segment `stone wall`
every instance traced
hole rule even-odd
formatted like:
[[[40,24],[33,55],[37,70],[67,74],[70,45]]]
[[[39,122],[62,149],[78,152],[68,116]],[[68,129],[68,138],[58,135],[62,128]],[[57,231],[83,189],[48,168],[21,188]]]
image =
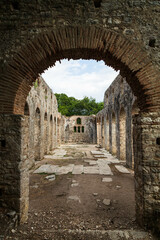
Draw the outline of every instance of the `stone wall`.
[[[142,114],[136,115],[133,119],[134,126],[133,133],[135,160],[135,187],[136,207],[136,211],[137,219],[141,226],[145,226],[146,228],[150,228],[160,232],[160,113],[143,113]]]
[[[65,142],[76,143],[96,143],[96,120],[95,116],[73,116],[69,117],[66,117],[65,128]]]
[[[66,117],[61,115],[58,111],[56,98],[52,91],[40,76],[33,85],[26,100],[24,111],[24,115],[13,115],[1,114],[0,117],[0,206],[16,211],[20,222],[25,222],[27,218],[29,202],[29,169],[34,165],[36,161],[43,159],[44,155],[50,153],[55,148],[61,144],[71,142],[73,143],[78,142],[96,143],[96,131],[95,116],[78,116]],[[81,123],[77,123],[77,118],[81,118]],[[74,128],[76,125],[76,132],[74,132]]]
[[[132,126],[132,115],[139,112],[139,110],[136,104],[136,97],[134,96],[130,87],[124,78],[119,75],[117,77],[107,90],[105,91],[104,98],[104,109],[97,114],[97,125],[99,125],[97,128],[99,132],[97,134],[99,137],[98,143],[100,144],[108,150],[114,155],[116,155],[118,159],[125,160],[128,167],[132,168],[134,163],[133,159],[132,148],[133,150],[132,131],[133,127]]]
[[[136,209],[136,217],[137,221],[141,226],[160,232],[160,117],[159,112],[155,113],[139,113],[139,108],[138,110],[136,99],[124,78],[119,75],[105,92],[104,99],[104,109],[97,114],[97,139],[99,143],[113,154],[116,154],[119,159],[126,160],[126,165],[131,168],[134,164],[135,176],[135,187]]]
[[[0,207],[3,207],[9,210],[15,210],[17,213],[20,221],[22,222],[26,221],[28,212],[29,180],[29,174],[28,169],[30,165],[29,160],[28,144],[29,134],[28,130],[29,126],[29,121],[28,116],[14,115],[0,115],[0,193],[1,191],[0,198]]]
[[[57,119],[61,122],[61,114],[58,113],[57,102],[56,98],[52,91],[40,76],[33,85],[26,100],[25,111],[24,113],[29,116],[29,153],[30,165],[33,165],[35,160],[40,160],[43,158],[44,154],[48,154],[52,149],[58,145],[57,139],[56,135],[58,130]]]

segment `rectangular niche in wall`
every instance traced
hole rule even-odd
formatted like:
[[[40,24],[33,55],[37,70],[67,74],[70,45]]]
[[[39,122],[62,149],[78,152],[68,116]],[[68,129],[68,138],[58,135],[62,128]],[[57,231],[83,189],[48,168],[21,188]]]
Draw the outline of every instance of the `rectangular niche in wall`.
[[[5,151],[6,149],[6,140],[2,139],[1,141],[0,139],[0,149],[1,151]]]
[[[80,126],[78,126],[78,133],[80,133]]]
[[[82,126],[82,133],[84,133],[84,126]]]
[[[76,126],[74,126],[74,132],[76,132]]]

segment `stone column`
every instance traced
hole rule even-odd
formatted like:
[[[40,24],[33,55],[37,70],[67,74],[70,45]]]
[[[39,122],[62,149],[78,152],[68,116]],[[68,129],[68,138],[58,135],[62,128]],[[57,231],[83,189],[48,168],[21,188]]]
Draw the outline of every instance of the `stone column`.
[[[152,228],[158,229],[158,226],[160,226],[160,113],[142,113],[133,117],[133,122],[134,126],[133,127],[133,141],[134,147],[135,169],[135,186],[136,208],[136,215],[138,223],[142,226],[148,228]]]
[[[101,145],[104,149],[104,117],[101,117]]]
[[[109,114],[109,151],[112,155],[112,114]]]
[[[116,118],[116,138],[117,152],[117,158],[120,159],[120,132],[119,117],[119,112],[117,112],[115,116]]]
[[[98,119],[96,119],[97,131],[97,143],[99,146],[99,124]]]
[[[20,115],[13,115],[1,114],[0,117],[0,190],[1,194],[0,199],[0,205],[8,209],[9,211],[14,210],[17,214],[20,222],[22,223],[26,221],[28,216],[28,208],[29,198],[28,200],[29,192],[29,174],[28,169],[29,165],[28,158],[28,146],[29,130],[28,132],[29,126],[29,117]]]
[[[126,166],[130,168],[132,168],[132,121],[131,108],[129,105],[127,111],[126,116],[127,114],[126,119]]]
[[[106,150],[107,146],[107,126],[106,115],[104,115],[104,147]]]

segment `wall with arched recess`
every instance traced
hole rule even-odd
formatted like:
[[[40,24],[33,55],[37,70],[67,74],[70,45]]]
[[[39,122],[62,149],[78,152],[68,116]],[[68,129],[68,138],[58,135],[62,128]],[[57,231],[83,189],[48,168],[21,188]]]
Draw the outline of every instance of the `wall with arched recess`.
[[[26,100],[28,104],[30,112],[30,119],[29,117],[30,124],[29,131],[31,134],[29,141],[31,144],[31,148],[29,152],[33,152],[35,151],[30,158],[31,160],[32,158],[32,164],[34,164],[34,160],[40,160],[43,158],[44,154],[49,153],[54,142],[51,131],[53,130],[53,134],[54,134],[54,130],[52,125],[55,123],[51,120],[51,115],[56,116],[58,112],[57,103],[56,97],[55,96],[52,91],[49,87],[45,82],[42,77],[39,77],[33,85]],[[38,115],[37,113],[37,108],[39,113]],[[34,148],[32,147],[35,146]]]
[[[66,143],[90,143],[94,144],[97,143],[97,138],[98,132],[96,135],[96,130],[100,131],[100,129],[96,127],[96,119],[94,115],[88,116],[77,116],[76,115],[69,117],[65,117],[65,128],[64,133],[65,131],[65,136],[64,138]],[[98,145],[99,143],[99,138],[98,140]],[[99,135],[101,135],[100,132]]]
[[[109,119],[106,122],[106,126],[108,134],[107,139],[109,139],[108,143],[107,148],[112,154],[117,155],[118,158],[126,161],[127,166],[132,167],[132,148],[133,144],[132,137],[132,106],[136,99],[136,107],[137,105],[137,101],[135,96],[134,96],[130,87],[124,78],[119,75],[118,75],[111,85],[110,86],[105,92],[104,97],[104,109],[100,112],[99,112],[97,116],[100,117],[100,115],[102,115]],[[110,147],[109,149],[109,145],[110,143]]]
[[[151,191],[148,178],[155,179],[154,185],[158,187],[159,161],[160,157],[158,139],[160,134],[159,129],[159,116],[148,112],[160,111],[160,86],[159,81],[160,77],[160,57],[159,53],[160,43],[159,37],[160,27],[159,22],[160,18],[159,13],[160,8],[159,1],[131,1],[103,0],[98,6],[94,1],[88,0],[68,1],[39,1],[33,0],[29,5],[24,1],[19,1],[15,6],[14,1],[8,1],[2,0],[0,12],[0,113],[11,114],[23,114],[26,98],[30,89],[31,83],[36,80],[39,74],[49,67],[54,65],[56,61],[66,58],[71,59],[87,59],[104,60],[105,63],[117,70],[120,69],[120,74],[125,77],[137,99],[138,106],[142,113],[134,121],[134,128],[135,136],[134,145],[136,168],[136,196],[137,212],[139,220],[142,224],[151,224],[156,218],[157,211],[154,207],[158,203],[154,196],[156,192]],[[1,114],[0,117],[2,124],[0,131],[0,135],[4,137],[3,132],[4,126],[10,130],[11,126],[17,129],[23,129],[23,117],[19,115],[14,115],[10,116]],[[19,157],[22,155],[20,148],[12,146],[11,147],[7,141],[6,146],[10,146],[10,151],[14,151],[16,161],[15,166],[20,177],[14,179],[20,179],[16,186],[22,185],[23,177],[18,170],[19,162],[24,160]],[[16,190],[19,194],[10,198],[13,206],[13,200],[17,201],[17,206],[21,205],[18,198],[21,194],[20,187]],[[21,147],[21,136],[19,131],[15,131],[15,135],[9,138],[16,137],[16,140]],[[21,215],[26,217],[25,209],[20,207],[17,211]],[[150,169],[149,174],[144,178],[147,167]],[[152,146],[152,153],[150,153],[150,143]],[[2,161],[6,159],[4,153]],[[155,165],[158,169],[155,173]],[[149,203],[152,198],[152,204]],[[149,189],[148,193],[145,189]]]

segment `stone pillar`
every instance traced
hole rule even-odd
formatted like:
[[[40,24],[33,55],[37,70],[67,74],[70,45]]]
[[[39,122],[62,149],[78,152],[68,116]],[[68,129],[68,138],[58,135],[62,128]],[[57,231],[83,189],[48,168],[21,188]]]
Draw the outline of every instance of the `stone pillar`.
[[[101,145],[104,149],[104,117],[101,117]]]
[[[127,110],[126,117],[126,166],[130,168],[132,168],[132,121],[131,108],[130,106]]]
[[[109,114],[109,151],[112,155],[112,114]]]
[[[0,114],[0,119],[0,190],[1,194],[0,199],[0,205],[10,210],[14,210],[17,214],[21,223],[26,222],[28,215],[28,208],[29,198],[28,200],[29,192],[29,174],[28,169],[29,165],[28,158],[28,146],[29,130],[28,132],[29,126],[29,118],[28,116]]]
[[[97,139],[97,145],[99,145],[99,123],[97,117],[96,120],[96,129],[97,133],[96,131]]]
[[[120,132],[119,117],[119,113],[117,112],[116,116],[115,114],[116,120],[116,139],[117,153],[117,158],[120,159]]]
[[[107,146],[107,125],[106,114],[104,117],[104,147],[106,150]]]
[[[133,142],[134,146],[135,170],[135,186],[136,208],[136,217],[139,224],[144,227],[160,230],[160,113],[143,113],[134,116],[133,121],[134,126],[133,127]]]

